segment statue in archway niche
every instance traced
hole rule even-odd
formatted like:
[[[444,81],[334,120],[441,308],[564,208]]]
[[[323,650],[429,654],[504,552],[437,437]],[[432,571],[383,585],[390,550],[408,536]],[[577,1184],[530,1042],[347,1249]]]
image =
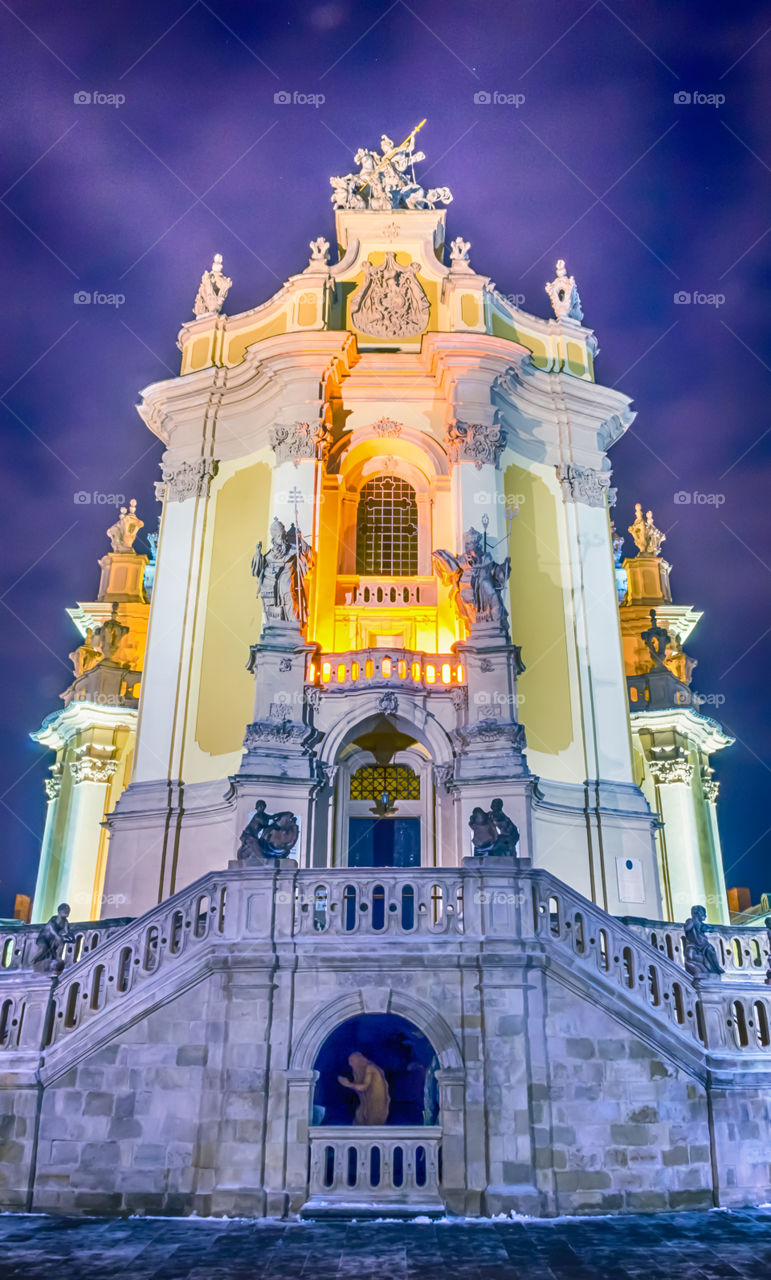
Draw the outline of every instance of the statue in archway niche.
[[[385,1075],[382,1069],[359,1052],[353,1052],[347,1059],[353,1075],[353,1081],[344,1076],[338,1076],[339,1085],[357,1092],[358,1103],[353,1122],[356,1126],[373,1126],[386,1125],[390,1106],[390,1094]]]
[[[282,522],[274,518],[270,528],[271,541],[267,551],[263,551],[262,541],[258,542],[251,566],[252,575],[256,578],[266,621],[296,621],[303,625],[307,618],[307,602],[305,590],[305,578],[312,564],[312,549],[294,523],[288,531]]]
[[[503,600],[503,591],[510,577],[511,564],[508,555],[501,563],[495,562],[487,546],[486,535],[471,527],[464,535],[464,550],[458,557],[446,550],[437,550],[432,554],[438,571],[445,584],[455,586],[460,612],[471,622],[480,621],[497,623],[505,632],[508,626],[508,616]]]

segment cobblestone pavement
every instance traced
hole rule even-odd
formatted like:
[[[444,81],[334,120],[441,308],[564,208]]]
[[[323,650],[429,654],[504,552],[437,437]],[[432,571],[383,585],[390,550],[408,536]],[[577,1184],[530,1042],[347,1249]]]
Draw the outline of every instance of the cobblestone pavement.
[[[112,1220],[0,1215],[0,1277],[4,1280],[193,1280],[394,1280],[580,1280],[718,1280],[741,1277],[763,1280],[771,1275],[771,1208],[758,1210],[533,1222],[503,1221],[416,1223],[372,1222],[259,1223],[245,1220],[145,1219]]]

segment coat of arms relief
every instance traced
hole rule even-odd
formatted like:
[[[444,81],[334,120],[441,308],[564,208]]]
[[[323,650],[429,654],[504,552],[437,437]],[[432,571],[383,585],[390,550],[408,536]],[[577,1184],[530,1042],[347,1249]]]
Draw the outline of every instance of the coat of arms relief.
[[[416,336],[424,331],[428,323],[430,311],[429,301],[417,278],[419,264],[411,261],[406,267],[397,263],[395,253],[387,251],[383,265],[376,266],[369,262],[364,263],[365,280],[353,296],[350,314],[351,322],[364,333],[377,338],[394,339]]]

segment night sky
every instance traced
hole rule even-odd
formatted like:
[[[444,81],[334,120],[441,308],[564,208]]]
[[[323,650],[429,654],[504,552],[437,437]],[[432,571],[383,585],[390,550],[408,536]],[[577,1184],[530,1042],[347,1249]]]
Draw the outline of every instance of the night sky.
[[[771,29],[765,4],[557,0],[239,3],[235,0],[84,3],[0,2],[2,47],[4,328],[1,415],[4,436],[2,632],[6,722],[0,745],[0,914],[10,914],[15,892],[33,892],[45,807],[43,781],[52,758],[28,739],[73,677],[67,655],[79,640],[64,608],[94,597],[115,506],[75,501],[76,493],[135,496],[148,532],[158,517],[153,492],[161,449],[133,411],[139,388],[178,373],[177,331],[188,318],[202,270],[218,250],[234,283],[226,307],[233,314],[265,300],[307,262],[309,239],[334,236],[328,176],[349,172],[357,147],[376,147],[383,132],[400,141],[424,115],[425,185],[450,185],[449,236],[470,239],[472,264],[537,315],[550,314],[544,287],[561,255],[578,282],[586,320],[600,339],[597,379],[632,395],[639,417],[611,454],[619,496],[615,523],[625,531],[639,499],[665,531],[675,599],[706,611],[688,647],[699,663],[693,682],[737,744],[714,757],[727,882],[771,891],[768,738],[771,703],[769,334],[769,102]],[[325,96],[324,104],[273,101],[281,93]],[[113,296],[113,303],[75,304],[79,290]],[[497,92],[524,102],[475,102],[475,95]],[[679,290],[707,300],[677,304]],[[121,105],[94,101],[122,94]]]

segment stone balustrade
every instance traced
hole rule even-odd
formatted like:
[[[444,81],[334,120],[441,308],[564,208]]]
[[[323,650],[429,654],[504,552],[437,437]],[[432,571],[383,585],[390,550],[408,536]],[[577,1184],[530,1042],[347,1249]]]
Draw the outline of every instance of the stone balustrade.
[[[543,870],[517,868],[491,857],[459,868],[297,869],[292,865],[211,873],[134,921],[80,926],[64,971],[52,984],[41,1047],[49,1050],[126,999],[135,1017],[143,988],[151,1001],[158,975],[173,984],[175,969],[183,982],[188,958],[206,951],[264,944],[339,950],[343,955],[387,937],[389,947],[458,949],[458,954],[502,952],[561,965],[588,985],[597,1001],[653,1031],[657,1027],[696,1053],[770,1052],[771,988],[764,983],[768,953],[765,931],[724,928],[710,930],[721,952],[734,962],[725,975],[695,983],[682,967],[682,930],[671,925],[615,919]],[[12,961],[0,970],[0,1047],[40,1049],[40,1042],[24,1044],[26,942],[7,952]],[[12,932],[34,938],[35,926]],[[52,981],[30,973],[33,986]]]
[[[307,666],[307,684],[329,691],[366,686],[389,689],[412,688],[441,690],[443,686],[448,688],[465,686],[466,676],[462,662],[453,654],[434,654],[398,648],[369,648],[355,653],[347,652],[319,654]]]
[[[409,577],[360,576],[338,578],[336,602],[338,606],[367,607],[373,606],[393,608],[418,607],[435,607],[437,603],[437,583],[434,577]]]
[[[42,925],[38,924],[21,924],[0,929],[0,975],[5,971],[17,971],[29,968],[38,948],[36,940]],[[66,970],[86,958],[98,945],[131,922],[132,917],[105,919],[95,923],[74,923],[69,926],[74,936],[72,942],[67,943],[63,949],[61,958]]]
[[[168,899],[113,936],[109,936],[74,968],[66,972],[57,980],[44,1032],[44,1048],[56,1044],[62,1037],[88,1022],[139,986],[148,982],[164,967],[176,963],[212,936],[223,933],[227,890],[220,876],[206,876],[195,886]]]
[[[445,1212],[439,1192],[442,1130],[440,1126],[372,1126],[353,1128],[349,1126],[310,1126],[310,1198],[303,1211],[314,1216],[337,1209],[376,1205],[379,1215],[395,1205],[413,1213],[421,1209]]]
[[[706,925],[706,931],[717,952],[720,963],[728,975],[733,975],[763,983],[771,960],[771,948],[768,932],[765,927],[726,925]],[[684,968],[684,936],[682,926],[632,918],[624,918],[624,923],[641,936],[654,948]]]
[[[456,937],[464,933],[464,880],[461,873],[414,868],[407,872],[356,870],[353,874],[343,869],[319,873],[301,872],[297,878],[294,933],[301,936],[350,937],[359,935],[444,936]]]

